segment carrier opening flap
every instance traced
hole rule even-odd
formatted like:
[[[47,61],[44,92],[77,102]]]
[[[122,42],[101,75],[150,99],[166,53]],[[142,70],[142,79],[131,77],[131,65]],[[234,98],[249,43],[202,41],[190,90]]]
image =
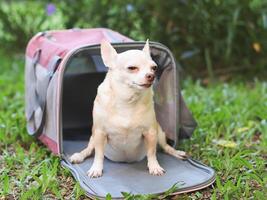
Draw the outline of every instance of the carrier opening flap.
[[[111,194],[112,198],[123,198],[122,192],[125,192],[133,194],[161,194],[165,192],[177,183],[178,188],[175,194],[189,192],[201,189],[210,185],[215,181],[215,174],[214,170],[196,161],[190,159],[188,160],[180,160],[163,153],[158,153],[157,157],[159,162],[166,172],[163,176],[154,176],[149,174],[147,167],[147,160],[145,159],[139,162],[129,163],[125,163],[113,162],[105,158],[103,176],[99,178],[90,178],[87,176],[87,172],[91,166],[93,161],[93,156],[86,159],[82,164],[71,164],[69,161],[69,157],[74,153],[81,150],[87,146],[87,141],[64,141],[64,154],[65,158],[61,161],[63,166],[69,169],[81,186],[86,192],[87,195],[91,197],[105,198],[108,193]]]

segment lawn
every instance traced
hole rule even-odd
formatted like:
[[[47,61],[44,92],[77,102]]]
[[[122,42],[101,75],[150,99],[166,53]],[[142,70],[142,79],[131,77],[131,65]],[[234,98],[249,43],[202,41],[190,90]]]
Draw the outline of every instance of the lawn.
[[[219,83],[206,87],[202,86],[198,81],[188,80],[183,81],[183,94],[199,125],[191,140],[181,141],[180,147],[190,153],[192,157],[214,168],[217,172],[216,182],[213,187],[185,195],[177,196],[173,199],[264,199],[267,195],[267,172],[266,168],[267,152],[267,82],[258,81],[244,82]],[[0,53],[0,179],[0,199],[86,199],[82,191],[69,172],[60,166],[60,159],[54,156],[38,141],[28,135],[25,128],[24,107],[24,55],[11,56]]]

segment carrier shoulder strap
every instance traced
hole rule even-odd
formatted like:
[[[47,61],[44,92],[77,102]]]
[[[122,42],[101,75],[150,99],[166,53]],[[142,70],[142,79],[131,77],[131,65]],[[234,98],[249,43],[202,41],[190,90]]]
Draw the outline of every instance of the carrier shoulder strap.
[[[38,137],[38,136],[42,134],[45,123],[46,113],[46,106],[47,92],[49,85],[50,82],[53,76],[56,71],[59,64],[61,60],[61,57],[54,55],[50,61],[49,61],[46,73],[41,79],[38,79],[36,72],[37,65],[40,59],[41,55],[41,51],[40,49],[36,51],[32,60],[32,64],[31,68],[33,72],[32,77],[33,75],[33,82],[34,92],[32,95],[33,101],[37,106],[34,107],[31,112],[28,118],[27,119],[27,130],[30,135],[34,135]]]

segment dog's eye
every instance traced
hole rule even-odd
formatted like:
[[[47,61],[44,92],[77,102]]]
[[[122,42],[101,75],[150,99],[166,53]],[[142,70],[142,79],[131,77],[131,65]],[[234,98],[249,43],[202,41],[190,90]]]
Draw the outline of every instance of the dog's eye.
[[[137,71],[138,69],[138,67],[134,66],[129,66],[127,69],[130,71]]]
[[[158,70],[157,69],[157,66],[153,66],[150,68],[154,71]]]

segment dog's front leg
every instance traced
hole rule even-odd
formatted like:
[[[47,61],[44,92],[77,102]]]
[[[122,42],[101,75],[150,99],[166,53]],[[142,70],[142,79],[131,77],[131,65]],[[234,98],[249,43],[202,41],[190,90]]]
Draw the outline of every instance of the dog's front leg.
[[[157,146],[157,134],[156,130],[152,129],[151,129],[146,133],[144,135],[145,141],[147,149],[147,153],[148,165],[149,173],[153,175],[163,175],[165,171],[164,170],[159,164],[157,160],[156,154]]]
[[[82,162],[86,159],[84,158],[91,156],[92,153],[94,149],[93,138],[92,136],[89,141],[88,146],[80,152],[75,153],[70,157],[70,161],[71,163],[75,163],[77,164]]]
[[[107,139],[107,137],[103,131],[96,129],[94,131],[93,141],[94,139],[95,154],[93,163],[91,167],[88,171],[87,173],[89,177],[94,178],[102,176],[103,171],[104,153],[104,149]]]

